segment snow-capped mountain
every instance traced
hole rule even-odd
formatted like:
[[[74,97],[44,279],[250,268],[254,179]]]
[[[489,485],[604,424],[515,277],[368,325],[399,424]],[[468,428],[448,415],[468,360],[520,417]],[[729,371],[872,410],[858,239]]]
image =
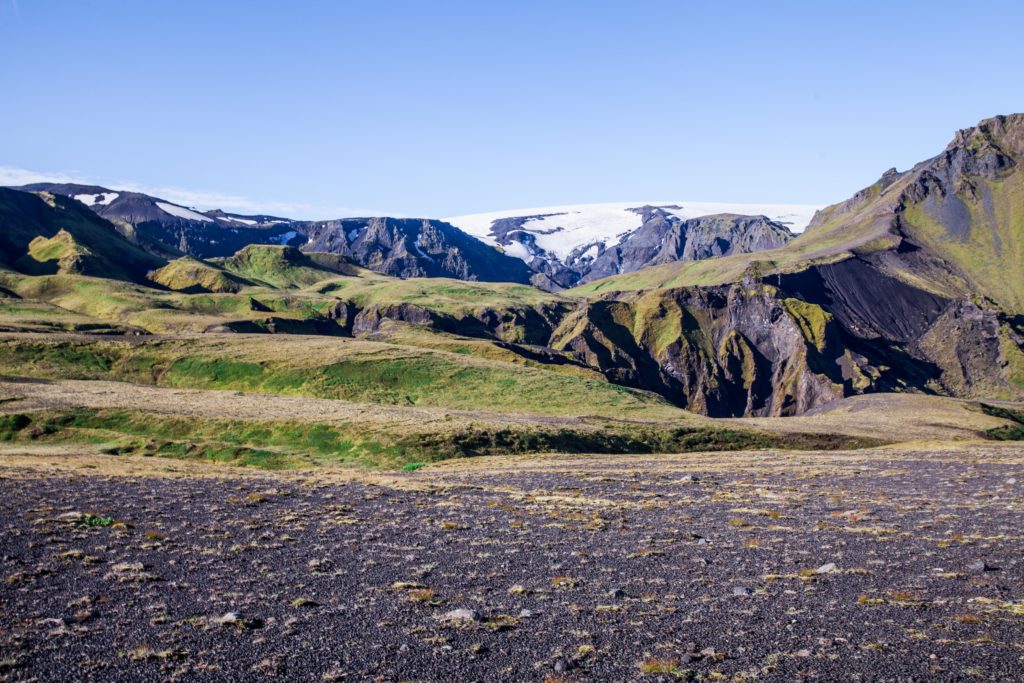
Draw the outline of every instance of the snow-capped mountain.
[[[750,204],[694,202],[631,202],[556,206],[449,217],[444,220],[490,244],[500,247],[508,254],[522,259],[536,271],[545,274],[553,287],[569,287],[588,280],[637,269],[655,262],[693,258],[690,254],[700,254],[697,258],[779,247],[805,228],[819,207],[808,205]]]

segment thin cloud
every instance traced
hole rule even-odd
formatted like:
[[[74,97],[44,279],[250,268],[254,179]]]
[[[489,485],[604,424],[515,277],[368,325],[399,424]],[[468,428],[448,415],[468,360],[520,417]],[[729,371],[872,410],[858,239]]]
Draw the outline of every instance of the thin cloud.
[[[194,190],[172,186],[152,186],[128,180],[113,182],[100,181],[74,171],[40,172],[14,167],[0,166],[0,186],[17,186],[43,182],[97,185],[112,189],[144,193],[181,205],[202,210],[221,209],[232,213],[249,214],[268,214],[291,218],[312,220],[352,216],[400,216],[397,214],[363,208],[320,206],[303,203],[255,200],[243,196],[212,191]]]

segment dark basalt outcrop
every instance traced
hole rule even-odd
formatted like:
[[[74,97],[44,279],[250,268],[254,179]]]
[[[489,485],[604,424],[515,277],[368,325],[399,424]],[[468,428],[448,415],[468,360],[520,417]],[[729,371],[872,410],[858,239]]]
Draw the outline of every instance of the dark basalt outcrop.
[[[750,253],[783,246],[795,237],[789,229],[762,216],[744,216],[732,214],[719,214],[684,220],[672,215],[657,207],[646,206],[638,210],[644,219],[642,227],[623,238],[617,245],[603,250],[581,273],[579,282],[584,283],[621,273],[632,272],[645,267],[678,261],[694,261],[737,253]]]
[[[371,270],[398,277],[447,277],[466,280],[529,283],[533,274],[523,261],[508,256],[450,225],[441,221],[422,219],[377,218],[351,218],[327,221],[295,223],[293,227],[308,238],[302,249],[306,251],[340,254]]]

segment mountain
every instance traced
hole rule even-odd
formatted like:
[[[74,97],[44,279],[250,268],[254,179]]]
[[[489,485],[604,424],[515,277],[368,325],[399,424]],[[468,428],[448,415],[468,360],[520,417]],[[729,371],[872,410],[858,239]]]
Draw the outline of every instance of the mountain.
[[[299,237],[290,227],[290,220],[269,216],[242,216],[219,211],[201,212],[141,193],[110,189],[98,186],[62,183],[37,183],[16,188],[31,192],[42,191],[73,198],[87,206],[100,216],[112,222],[126,237],[150,250],[163,255],[177,255],[186,254],[197,258],[228,257],[249,244],[287,244]]]
[[[788,414],[802,412],[841,396],[871,391],[925,391],[963,397],[997,396],[1016,399],[1024,396],[1024,178],[1024,114],[987,119],[974,128],[960,131],[942,153],[902,173],[887,170],[880,180],[845,201],[819,211],[802,235],[779,249],[692,263],[677,262],[582,285],[573,294],[601,298],[595,309],[614,311],[610,322],[589,312],[562,341],[643,387],[686,396],[685,403],[723,414]]]
[[[398,277],[447,277],[465,280],[529,283],[533,273],[521,260],[510,257],[447,223],[435,220],[378,217],[374,218],[350,218],[328,221],[298,222],[293,224],[294,229],[306,236],[303,251],[339,254],[371,270]]]
[[[553,288],[565,288],[613,274],[630,272],[652,264],[682,259],[696,259],[781,246],[806,226],[817,207],[802,205],[761,205],[663,202],[573,205],[469,215],[445,219],[450,223],[524,261],[544,277],[534,279],[540,287],[549,280]],[[706,220],[696,224],[687,222],[697,218],[729,214],[739,220]],[[752,232],[748,237],[743,234],[748,227]]]
[[[40,183],[16,188],[30,192],[43,191],[75,199],[113,223],[129,239],[157,254],[169,258],[185,255],[198,259],[227,258],[250,245],[283,245],[300,247],[305,251],[337,254],[372,270],[397,277],[452,277],[456,279],[529,283],[534,273],[521,261],[511,257],[442,221],[420,219],[374,218],[352,218],[322,221],[300,221],[265,215],[244,216],[216,210],[201,212],[141,193],[120,191],[91,185]]]
[[[0,192],[0,292],[109,323],[149,332],[262,332],[352,336],[387,344],[427,345],[456,354],[478,352],[550,371],[601,379],[627,390],[654,392],[677,406],[714,416],[786,416],[810,412],[842,397],[873,392],[915,392],[976,399],[1024,400],[1024,114],[989,119],[957,133],[944,151],[904,172],[891,171],[847,200],[820,210],[799,236],[764,215],[720,213],[686,218],[681,209],[650,204],[616,211],[640,223],[612,241],[588,244],[589,254],[562,259],[558,250],[609,230],[582,213],[565,215],[547,232],[544,219],[517,217],[487,221],[509,253],[532,244],[544,272],[531,271],[524,260],[503,254],[443,221],[380,218],[288,223],[303,247],[250,244],[227,258],[160,260],[145,252],[78,201],[46,193]],[[580,278],[623,272],[554,294],[524,284],[528,279],[549,285],[568,270]],[[366,376],[363,371],[324,379],[331,386],[349,385]],[[481,271],[513,283],[466,282],[436,276],[482,279]],[[118,201],[98,191],[92,204]],[[400,379],[392,372],[378,379],[385,384]],[[369,272],[361,264],[402,277]]]
[[[0,188],[0,262],[17,271],[33,274],[61,273],[93,276],[123,280],[144,281],[148,272],[163,265],[163,261],[128,241],[111,224],[77,202],[45,192],[36,194]]]

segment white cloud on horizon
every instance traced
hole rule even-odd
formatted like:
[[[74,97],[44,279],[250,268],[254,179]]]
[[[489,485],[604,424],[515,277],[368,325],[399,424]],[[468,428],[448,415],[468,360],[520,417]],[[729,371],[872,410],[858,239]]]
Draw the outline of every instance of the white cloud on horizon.
[[[305,220],[319,220],[355,216],[390,216],[401,217],[401,214],[349,207],[325,207],[302,203],[254,200],[243,196],[211,191],[192,190],[173,186],[152,186],[127,180],[113,182],[99,181],[74,171],[40,172],[14,167],[0,166],[0,186],[17,186],[35,183],[70,183],[101,186],[109,189],[143,193],[183,206],[205,210],[220,209],[231,213],[248,214],[267,214],[281,217]]]

